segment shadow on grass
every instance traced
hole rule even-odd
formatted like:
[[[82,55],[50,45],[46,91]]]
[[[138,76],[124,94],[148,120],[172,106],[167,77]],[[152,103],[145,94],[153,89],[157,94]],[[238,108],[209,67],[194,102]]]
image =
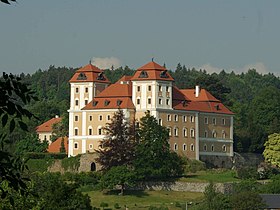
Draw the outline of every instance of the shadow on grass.
[[[140,190],[141,191],[136,190],[138,191],[134,190],[124,190],[124,194],[122,195],[120,195],[120,190],[110,190],[103,193],[106,195],[112,195],[127,196],[133,196],[141,198],[142,197],[149,196],[147,192]]]

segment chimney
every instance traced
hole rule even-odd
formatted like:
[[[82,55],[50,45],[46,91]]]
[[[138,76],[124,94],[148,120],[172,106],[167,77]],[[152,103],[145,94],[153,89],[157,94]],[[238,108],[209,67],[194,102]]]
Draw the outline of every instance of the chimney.
[[[196,85],[195,88],[195,96],[196,98],[199,97],[200,90],[200,86],[198,85]]]

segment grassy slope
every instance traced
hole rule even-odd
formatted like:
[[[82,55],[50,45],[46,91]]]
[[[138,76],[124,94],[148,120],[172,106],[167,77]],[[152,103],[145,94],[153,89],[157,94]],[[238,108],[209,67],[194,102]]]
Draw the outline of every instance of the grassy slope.
[[[125,209],[125,204],[130,209],[148,209],[149,206],[155,206],[160,207],[158,206],[164,205],[171,209],[182,209],[178,205],[178,203],[185,205],[185,202],[193,202],[198,201],[202,199],[203,195],[202,193],[183,192],[165,191],[127,191],[124,196],[119,196],[116,191],[115,194],[109,194],[104,195],[101,191],[91,191],[87,193],[91,199],[92,206],[99,207],[101,202],[109,203],[109,208],[114,209],[114,204],[118,203],[120,205],[121,209]],[[177,207],[176,205],[177,202]]]

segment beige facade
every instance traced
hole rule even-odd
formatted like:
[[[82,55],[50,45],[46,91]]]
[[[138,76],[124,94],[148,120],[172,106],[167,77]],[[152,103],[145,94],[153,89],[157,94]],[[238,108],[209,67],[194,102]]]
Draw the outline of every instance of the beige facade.
[[[169,129],[170,141],[169,139],[170,148],[180,155],[193,159],[199,159],[199,155],[229,156],[233,156],[233,114],[208,92],[197,87],[195,90],[180,90],[174,86],[173,78],[169,75],[161,78],[161,74],[167,74],[162,67],[158,67],[156,63],[152,62],[137,70],[133,77],[124,77],[116,83],[109,86],[107,83],[99,83],[95,81],[85,82],[71,82],[71,97],[69,113],[69,156],[74,156],[81,153],[92,152],[100,148],[100,143],[104,137],[103,127],[111,121],[113,115],[119,108],[124,111],[125,116],[128,121],[139,121],[144,115],[147,110],[157,119],[159,124]],[[146,77],[150,75],[156,75],[152,77]]]

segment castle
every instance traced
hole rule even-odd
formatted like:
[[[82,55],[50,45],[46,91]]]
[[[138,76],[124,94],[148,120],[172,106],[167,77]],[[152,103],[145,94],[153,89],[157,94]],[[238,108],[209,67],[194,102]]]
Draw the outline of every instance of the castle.
[[[157,119],[159,124],[169,129],[170,143],[170,148],[180,155],[199,160],[201,156],[220,156],[233,157],[233,113],[228,109],[218,100],[206,90],[197,86],[193,89],[180,89],[175,86],[174,80],[168,72],[166,68],[152,61],[137,69],[133,76],[124,76],[112,85],[102,70],[91,64],[85,66],[76,71],[70,81],[71,89],[69,116],[69,142],[68,157],[88,152],[93,152],[100,148],[100,143],[104,137],[103,128],[106,124],[110,122],[113,115],[118,109],[123,110],[126,119],[130,121],[137,120],[144,116],[147,110]]]

